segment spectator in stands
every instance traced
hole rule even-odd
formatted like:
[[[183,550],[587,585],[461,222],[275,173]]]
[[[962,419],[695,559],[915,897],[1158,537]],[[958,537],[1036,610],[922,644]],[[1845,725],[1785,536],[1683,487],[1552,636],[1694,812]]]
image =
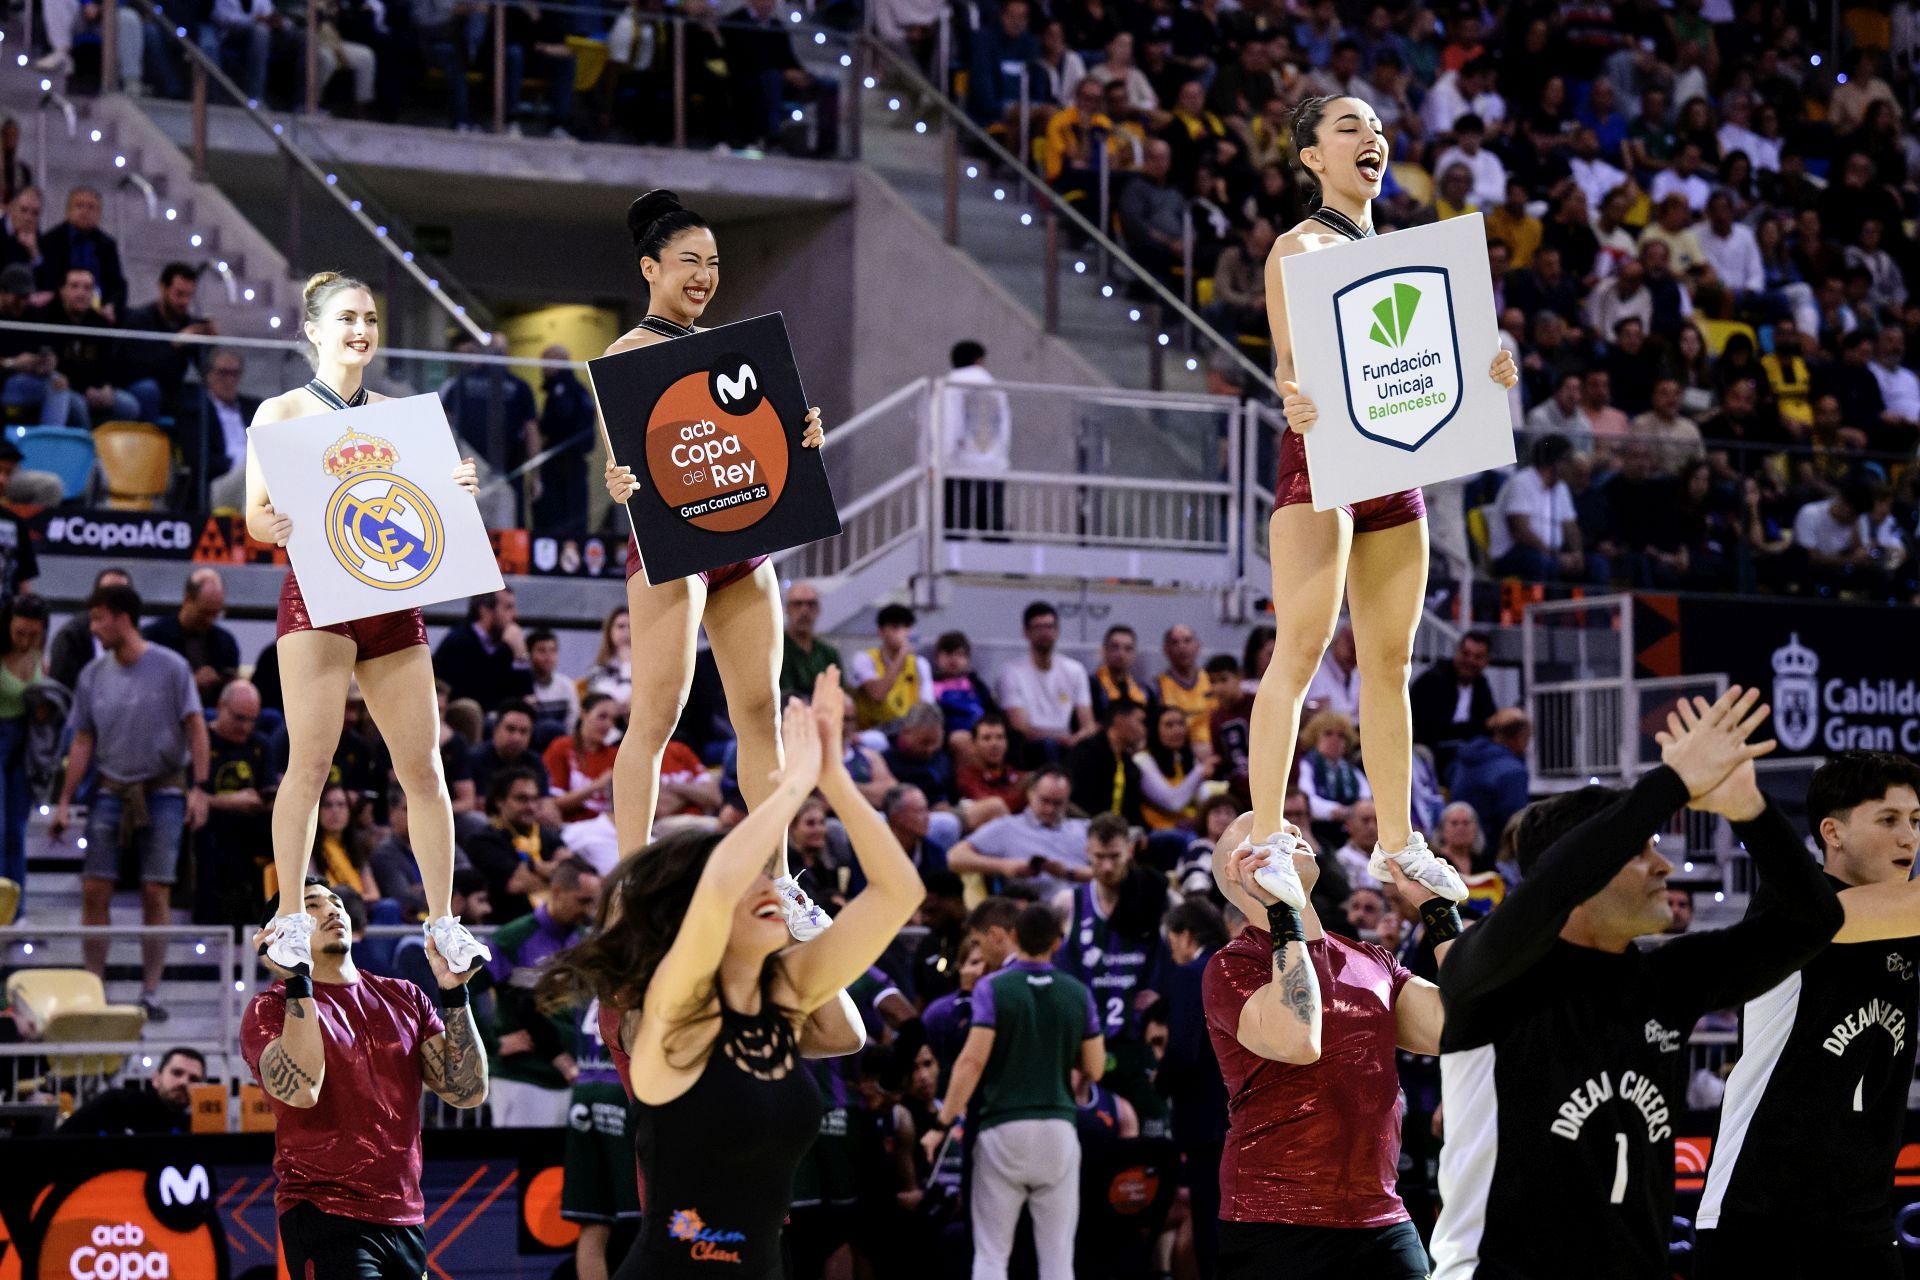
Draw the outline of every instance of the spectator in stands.
[[[564,1014],[549,1016],[536,1005],[533,990],[540,970],[551,958],[582,939],[596,911],[601,889],[601,878],[581,859],[565,856],[552,867],[545,901],[526,915],[506,921],[491,938],[493,957],[486,966],[498,995],[493,1032],[498,1048],[489,1063],[489,1103],[494,1126],[500,1128],[557,1128],[566,1121],[570,1087],[579,1070],[573,1051],[573,1019]]]
[[[923,792],[928,802],[946,809],[958,800],[953,762],[945,747],[947,736],[945,717],[939,708],[929,703],[915,703],[898,723],[895,740],[884,755],[888,768],[899,782],[914,785]]]
[[[585,676],[586,692],[605,692],[614,698],[624,717],[630,707],[632,687],[631,632],[628,606],[622,603],[610,611],[604,622],[594,663]]]
[[[1705,158],[1701,145],[1694,141],[1683,141],[1675,154],[1672,165],[1655,176],[1649,192],[1651,199],[1658,205],[1677,195],[1683,199],[1687,207],[1696,215],[1704,211],[1714,188],[1703,170]]]
[[[1273,224],[1264,217],[1254,217],[1242,228],[1238,239],[1227,246],[1215,265],[1213,319],[1232,333],[1264,335],[1268,321],[1265,276],[1266,261],[1276,239]]]
[[[1738,309],[1763,304],[1767,284],[1764,267],[1753,231],[1747,226],[1736,221],[1732,199],[1725,190],[1714,192],[1707,202],[1705,226],[1694,232],[1718,283],[1730,292]]]
[[[359,796],[337,782],[324,787],[318,807],[308,874],[319,878],[339,892],[353,891],[364,903],[379,899],[378,886],[369,866],[372,843],[352,828],[354,808]],[[277,881],[270,879],[268,886],[269,897],[277,892]]]
[[[877,646],[856,651],[847,670],[847,683],[852,687],[859,728],[893,730],[916,704],[933,702],[933,674],[928,661],[913,649],[912,640],[916,618],[913,610],[901,604],[887,604],[876,613]]]
[[[1344,823],[1346,841],[1334,852],[1334,861],[1351,889],[1383,889],[1383,885],[1370,872],[1370,857],[1378,838],[1378,823],[1377,810],[1372,799],[1363,797],[1354,801],[1348,810]]]
[[[1897,453],[1911,454],[1913,441],[1920,438],[1920,379],[1905,363],[1907,340],[1906,330],[1896,325],[1889,325],[1880,331],[1875,341],[1875,356],[1869,367],[1879,387],[1883,404],[1879,435],[1883,443],[1893,444]]]
[[[1427,137],[1437,139],[1454,133],[1463,118],[1471,114],[1480,120],[1484,129],[1488,114],[1485,107],[1504,112],[1503,100],[1493,92],[1494,67],[1490,59],[1476,58],[1455,70],[1449,70],[1435,80],[1422,105],[1422,116]]]
[[[818,116],[814,155],[833,156],[838,150],[838,86],[834,81],[816,77],[802,66],[795,50],[786,14],[773,0],[747,0],[746,6],[727,15],[724,51],[738,122],[739,141],[749,146],[778,140],[787,118],[787,105],[792,102],[809,102]],[[1025,41],[1009,41],[1007,57],[1019,57],[1023,65],[1038,57],[1038,45],[1027,31],[1024,14],[1018,24]]]
[[[992,388],[995,380],[986,367],[986,349],[975,340],[957,342],[950,351],[950,370],[941,403],[944,459],[957,474],[946,477],[944,491],[947,529],[994,533],[1004,528],[1004,481],[992,477],[1009,469],[1012,429],[1010,402],[1006,392]]]
[[[1609,464],[1618,445],[1630,433],[1630,420],[1613,402],[1611,376],[1607,369],[1591,369],[1583,376],[1581,409],[1591,429],[1596,460],[1603,465]]]
[[[1462,634],[1450,659],[1438,661],[1409,684],[1413,741],[1432,750],[1438,775],[1444,778],[1460,745],[1478,734],[1496,708],[1491,686],[1484,673],[1491,655],[1491,639],[1485,632],[1471,631]]]
[[[139,404],[139,415],[143,421],[157,422],[164,413],[176,414],[181,406],[182,389],[189,369],[199,366],[204,349],[191,344],[132,341],[122,344],[117,361],[119,373]],[[158,297],[151,303],[127,311],[119,326],[124,331],[215,336],[219,333],[217,322],[191,314],[197,290],[198,270],[186,262],[168,262],[160,272]]]
[[[571,733],[581,714],[581,702],[575,681],[558,672],[559,640],[552,631],[542,628],[528,635],[529,668],[532,680],[528,701],[534,710],[537,736],[548,731]]]
[[[474,788],[483,793],[490,791],[495,780],[502,772],[523,769],[534,774],[543,798],[551,792],[551,778],[541,758],[531,749],[534,729],[533,711],[529,703],[519,700],[509,700],[494,709],[494,722],[488,742],[474,749],[470,759],[470,769]]]
[[[972,731],[984,716],[1001,714],[998,704],[984,680],[972,671],[970,642],[964,632],[950,631],[941,634],[936,640],[933,662],[933,700],[944,715],[948,747],[957,762],[965,762],[973,753]]]
[[[1208,660],[1206,671],[1212,708],[1208,720],[1210,750],[1215,761],[1214,775],[1229,787],[1231,793],[1250,805],[1249,772],[1251,753],[1251,721],[1256,691],[1248,689],[1239,663],[1229,654],[1218,654]]]
[[[1871,48],[1860,48],[1855,52],[1849,72],[1832,91],[1828,104],[1828,123],[1834,135],[1843,138],[1852,133],[1866,120],[1870,106],[1876,102],[1884,102],[1898,110],[1898,101],[1890,85],[1878,76],[1879,62],[1877,52]]]
[[[211,27],[203,28],[201,42],[203,49],[219,58],[251,101],[264,105],[266,100],[267,75],[276,31],[288,30],[286,19],[275,8],[271,0],[214,0],[211,10]]]
[[[1010,735],[1005,715],[997,711],[983,715],[972,728],[972,755],[957,768],[956,788],[961,798],[957,807],[965,829],[971,830],[996,818],[1019,812],[1025,805],[1025,776],[1009,764]]]
[[[210,484],[208,492],[211,509],[239,509],[244,506],[246,434],[261,401],[240,391],[245,368],[244,359],[239,350],[217,347],[207,361],[198,412],[191,408],[184,414],[181,443],[191,471]],[[206,442],[204,458],[200,452],[202,439]]]
[[[1142,812],[1141,769],[1133,758],[1147,746],[1146,706],[1129,698],[1113,698],[1108,701],[1100,722],[1101,731],[1079,740],[1068,753],[1065,761],[1071,782],[1070,797],[1072,804],[1086,814],[1118,813],[1134,827],[1145,825]]]
[[[1075,1108],[1069,1077],[1074,1068],[1095,1082],[1105,1074],[1107,1054],[1092,996],[1085,986],[1050,963],[1061,936],[1060,920],[1051,908],[1036,904],[1022,910],[1016,922],[1017,960],[982,979],[973,992],[971,1026],[939,1113],[941,1130],[965,1114],[974,1151],[971,1212],[976,1271],[983,1276],[1005,1275],[1023,1206],[1031,1213],[1041,1280],[1070,1280],[1079,1207],[1080,1150],[1073,1127]],[[943,1134],[937,1129],[926,1136],[930,1156]]]
[[[1104,87],[1117,83],[1124,85],[1126,102],[1134,111],[1151,114],[1160,110],[1159,96],[1144,72],[1135,63],[1135,37],[1127,31],[1115,31],[1104,44],[1105,59],[1088,70],[1088,76]]]
[[[115,385],[115,344],[109,339],[86,333],[52,340],[58,373],[84,402],[78,409],[120,420],[137,419],[141,405],[131,394]],[[88,268],[74,267],[64,273],[57,295],[44,306],[30,313],[31,321],[45,326],[68,326],[98,329],[112,328],[112,318],[94,305],[95,277]],[[90,416],[81,425],[93,426]]]
[[[1693,917],[1693,897],[1689,890],[1678,888],[1669,888],[1666,895],[1671,917],[1669,925],[1663,932],[1669,935],[1683,934],[1690,930]]]
[[[27,522],[0,504],[0,611],[17,597],[31,592],[39,575],[39,565]],[[22,458],[20,450],[9,441],[0,438],[0,499],[4,499]]]
[[[86,818],[86,852],[82,875],[82,924],[103,926],[111,923],[111,898],[119,877],[122,846],[134,843],[139,856],[143,922],[149,925],[167,925],[184,830],[200,828],[206,820],[209,753],[207,723],[189,665],[177,654],[149,643],[138,633],[141,599],[129,585],[97,589],[86,602],[90,625],[105,652],[81,671],[67,724],[72,737],[58,799],[48,829],[56,842],[71,825],[70,806],[90,768],[98,775]],[[143,967],[141,1003],[150,1022],[164,1022],[171,1014],[158,997],[167,954],[165,938],[142,939]],[[87,969],[104,974],[108,941],[100,937],[82,940]]]
[[[143,629],[144,638],[179,654],[189,662],[204,707],[214,707],[224,686],[237,676],[241,658],[236,638],[218,622],[225,609],[224,582],[216,568],[204,567],[191,571],[186,581],[182,604],[175,614],[157,618]]]
[[[177,1045],[162,1053],[151,1078],[104,1090],[74,1110],[59,1127],[60,1136],[95,1137],[168,1136],[192,1131],[192,1089],[207,1079],[206,1059],[198,1049]]]
[[[1558,434],[1570,440],[1591,441],[1592,427],[1582,408],[1584,380],[1580,373],[1569,371],[1559,375],[1550,398],[1534,406],[1527,414],[1526,430],[1537,438],[1550,434]]]
[[[7,265],[22,264],[36,273],[45,257],[41,244],[41,219],[44,198],[39,188],[29,185],[18,190],[6,205],[4,214],[0,218],[0,261]]]
[[[486,807],[490,822],[486,829],[462,842],[470,863],[487,877],[488,895],[497,921],[505,923],[520,919],[532,909],[531,898],[548,892],[556,863],[568,853],[557,830],[540,822],[539,807],[548,789],[531,769],[518,767],[500,770],[489,780]]]
[[[438,390],[450,423],[465,452],[477,454],[496,475],[503,475],[518,468],[540,450],[540,430],[532,387],[501,363],[463,363]],[[511,487],[516,522],[524,521],[524,486],[516,482]],[[482,354],[481,344],[464,338],[455,345],[458,353]],[[496,333],[486,354],[505,355],[505,335]]]
[[[531,690],[532,676],[524,629],[518,623],[514,592],[508,587],[496,592],[474,597],[469,601],[465,627],[451,627],[433,654],[435,675],[449,684],[452,699],[472,698],[484,707],[495,707],[510,699],[524,698]]]
[[[1885,246],[1883,225],[1879,218],[1866,218],[1860,224],[1858,242],[1845,248],[1845,259],[1849,267],[1864,269],[1869,273],[1868,301],[1873,309],[1883,315],[1895,315],[1904,307],[1908,294],[1902,270]]]
[[[1023,628],[1029,652],[1004,664],[995,678],[996,696],[1013,728],[1027,740],[1027,756],[1057,761],[1077,741],[1093,732],[1089,677],[1080,662],[1056,652],[1060,626],[1056,609],[1042,601],[1035,601],[1023,611]]]
[[[1688,572],[1687,530],[1680,516],[1680,502],[1674,479],[1655,473],[1651,445],[1641,440],[1628,440],[1618,453],[1620,468],[1600,488],[1605,517],[1604,527],[1597,531],[1596,552],[1613,560],[1615,576],[1641,589],[1676,589]]]
[[[542,380],[542,406],[536,430],[543,449],[553,451],[537,472],[540,491],[533,504],[533,525],[541,531],[572,531],[584,527],[588,505],[588,457],[595,445],[595,402],[572,368],[545,368]],[[562,361],[572,358],[567,348],[556,344],[541,352],[543,360]]]
[[[1147,745],[1133,757],[1141,772],[1144,800],[1142,810],[1146,825],[1152,831],[1168,831],[1191,826],[1197,817],[1196,799],[1201,786],[1212,777],[1219,758],[1211,753],[1203,760],[1197,759],[1190,743],[1186,715],[1177,708],[1153,707]]]
[[[1526,757],[1533,727],[1525,712],[1517,708],[1504,708],[1487,721],[1487,732],[1463,745],[1448,780],[1451,795],[1457,801],[1469,804],[1479,817],[1482,831],[1504,831],[1507,820],[1526,806],[1530,794]]]
[[[5,369],[5,382],[0,394],[8,411],[34,423],[85,429],[91,422],[83,397],[57,377],[57,359],[44,334],[27,331],[0,331],[0,367]],[[34,289],[31,269],[17,261],[0,270],[0,319],[25,323],[35,318],[27,303]]]
[[[1441,153],[1433,165],[1434,172],[1444,174],[1456,163],[1466,167],[1472,177],[1471,191],[1476,203],[1492,210],[1508,199],[1508,186],[1506,167],[1496,155],[1482,146],[1487,126],[1479,117],[1469,112],[1459,117],[1452,127],[1456,144]],[[1526,266],[1520,248],[1509,240],[1515,251],[1515,266]]]
[[[1188,714],[1190,739],[1197,746],[1210,744],[1210,719],[1213,708],[1208,682],[1200,666],[1200,641],[1192,628],[1183,624],[1173,624],[1163,636],[1163,652],[1169,666],[1155,678],[1153,693],[1160,704],[1181,709]]]
[[[1360,710],[1360,674],[1357,667],[1357,650],[1351,623],[1343,621],[1337,628],[1306,691],[1305,703],[1309,708],[1333,710],[1357,722]]]
[[[948,868],[958,875],[976,874],[984,877],[991,892],[1003,881],[1032,879],[1045,893],[1090,876],[1085,857],[1086,820],[1066,816],[1072,788],[1069,774],[1059,766],[1049,765],[1035,771],[1026,781],[1026,805],[1019,813],[985,823],[949,852]]]
[[[1646,442],[1651,449],[1655,474],[1674,476],[1690,463],[1704,457],[1704,447],[1699,426],[1681,413],[1683,389],[1679,378],[1661,377],[1654,383],[1651,407],[1631,421],[1630,432],[1633,439]]]
[[[1608,570],[1603,558],[1586,553],[1571,494],[1561,472],[1573,455],[1573,446],[1565,436],[1555,433],[1534,440],[1527,467],[1516,470],[1501,489],[1491,523],[1491,549],[1495,573],[1531,581],[1569,581],[1605,584]]]
[[[1065,198],[1085,208],[1097,193],[1103,156],[1109,168],[1117,171],[1125,166],[1121,149],[1126,141],[1116,133],[1114,120],[1104,111],[1105,95],[1101,82],[1081,75],[1069,96],[1059,100],[1067,105],[1047,118],[1044,136],[1043,171],[1049,183]],[[1049,24],[1049,34],[1057,24]]]
[[[18,922],[27,879],[26,830],[35,800],[29,789],[26,763],[27,733],[30,726],[27,691],[43,679],[43,657],[48,617],[47,603],[37,595],[14,594],[0,611],[0,750],[0,842],[0,877],[12,881],[17,895],[12,921]]]
[[[40,290],[64,292],[72,270],[86,270],[90,275],[86,307],[72,304],[69,311],[90,310],[95,287],[98,291],[101,311],[111,323],[126,305],[128,289],[116,240],[99,228],[103,205],[99,191],[79,185],[69,192],[64,223],[38,237],[41,259],[35,270]]]
[[[0,121],[0,203],[12,202],[20,191],[31,186],[33,181],[33,171],[20,155],[21,130],[16,118],[9,116]]]
[[[1171,268],[1183,258],[1187,196],[1170,181],[1172,151],[1164,139],[1154,138],[1146,143],[1142,168],[1121,193],[1118,204],[1121,227],[1127,250],[1141,266],[1164,283],[1172,280]]]
[[[475,19],[485,11],[465,0],[412,0],[412,23],[420,39],[422,60],[441,68],[447,78],[451,126],[458,132],[471,131],[469,74],[492,65],[491,56],[481,60],[476,35],[486,27]],[[524,51],[507,49],[508,73],[514,72],[513,61],[524,61]]]
[[[1529,212],[1529,194],[1525,183],[1515,179],[1506,179],[1504,200],[1493,203],[1486,215],[1486,227],[1490,242],[1497,238],[1508,250],[1510,268],[1519,269],[1528,267],[1541,243],[1545,230],[1541,222]],[[1491,158],[1491,153],[1481,153]]]
[[[1311,717],[1302,734],[1303,749],[1299,753],[1299,784],[1307,798],[1312,820],[1320,829],[1323,843],[1332,844],[1341,825],[1348,821],[1351,805],[1373,794],[1364,774],[1349,761],[1348,754],[1356,744],[1358,735],[1352,720],[1339,711],[1323,710]]]
[[[1833,496],[1806,503],[1796,513],[1793,523],[1793,545],[1804,555],[1808,583],[1825,594],[1860,588],[1872,590],[1884,585],[1883,550],[1873,537],[1867,519],[1878,495],[1866,482],[1854,481],[1844,485]]]
[[[554,801],[564,822],[575,822],[610,811],[613,762],[617,752],[616,707],[609,695],[591,692],[581,704],[579,717],[571,732],[553,739],[544,752],[543,763],[550,779]]]
[[[878,806],[890,830],[922,876],[948,870],[948,850],[931,832],[931,810],[928,796],[919,786],[903,783],[890,788]],[[850,894],[866,881],[856,867],[854,881],[849,887]]]
[[[209,722],[210,764],[207,823],[195,843],[197,900],[196,919],[206,923],[257,924],[265,903],[263,871],[269,864],[271,808],[279,777],[269,738],[258,730],[261,708],[258,689],[246,679],[235,679],[221,690],[215,714]]]
[[[1462,216],[1479,209],[1472,193],[1472,172],[1466,165],[1456,162],[1440,172],[1434,202],[1436,220],[1443,221]]]
[[[47,676],[70,689],[74,688],[84,667],[105,651],[92,627],[90,610],[82,609],[75,612],[55,633],[48,651]],[[131,587],[132,579],[127,571],[118,567],[108,567],[97,572],[90,591],[90,596],[107,587]]]
[[[1560,249],[1553,241],[1545,241],[1536,252],[1531,265],[1524,270],[1515,270],[1508,275],[1507,304],[1520,307],[1530,315],[1550,310],[1560,316],[1575,331],[1582,321],[1581,301],[1585,285],[1566,270]]]
[[[1091,685],[1091,704],[1096,717],[1101,716],[1107,703],[1118,698],[1130,699],[1145,708],[1153,706],[1153,698],[1132,675],[1137,648],[1137,633],[1126,624],[1116,624],[1108,629],[1102,641],[1102,663],[1093,673]]]
[[[787,590],[784,604],[786,621],[780,689],[783,696],[809,696],[817,677],[830,666],[846,667],[837,648],[816,633],[821,605],[819,590],[812,582],[796,581]]]

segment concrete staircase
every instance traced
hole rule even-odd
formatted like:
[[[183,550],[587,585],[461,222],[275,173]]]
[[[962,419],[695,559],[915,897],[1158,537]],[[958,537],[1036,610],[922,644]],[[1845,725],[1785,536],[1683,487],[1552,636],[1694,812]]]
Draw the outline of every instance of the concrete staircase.
[[[1150,386],[1150,347],[1164,331],[1171,340],[1162,350],[1162,386],[1169,390],[1200,390],[1207,350],[1186,351],[1176,317],[1169,313],[1156,329],[1147,302],[1130,300],[1119,270],[1103,278],[1092,250],[1071,249],[1063,224],[1060,244],[1059,335],[1118,386],[1138,389]],[[959,206],[959,247],[1037,316],[1043,315],[1045,270],[1044,197],[1021,198],[1019,183],[994,173],[987,161],[962,155]],[[937,110],[918,111],[911,92],[882,80],[857,94],[861,120],[861,159],[936,228],[944,226],[945,167]]]
[[[298,286],[290,279],[288,261],[212,184],[193,180],[190,160],[132,100],[123,96],[72,98],[73,129],[58,106],[45,102],[48,86],[58,92],[62,85],[10,59],[0,65],[0,109],[20,120],[23,152],[45,197],[43,231],[62,222],[67,191],[80,184],[97,188],[104,196],[103,226],[119,243],[132,306],[153,299],[161,266],[174,260],[204,267],[195,311],[217,321],[224,335],[265,338],[291,336],[298,313]],[[153,187],[152,204],[138,185],[141,180]]]

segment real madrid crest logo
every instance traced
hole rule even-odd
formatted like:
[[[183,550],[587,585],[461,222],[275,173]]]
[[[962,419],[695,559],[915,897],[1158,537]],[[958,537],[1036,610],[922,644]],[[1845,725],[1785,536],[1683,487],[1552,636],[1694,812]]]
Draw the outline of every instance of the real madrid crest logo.
[[[327,505],[326,523],[329,545],[339,564],[358,580],[379,590],[399,591],[416,585],[434,573],[444,549],[443,520],[423,490],[390,470],[400,460],[392,442],[349,430],[326,451],[323,464],[326,473],[342,481]]]

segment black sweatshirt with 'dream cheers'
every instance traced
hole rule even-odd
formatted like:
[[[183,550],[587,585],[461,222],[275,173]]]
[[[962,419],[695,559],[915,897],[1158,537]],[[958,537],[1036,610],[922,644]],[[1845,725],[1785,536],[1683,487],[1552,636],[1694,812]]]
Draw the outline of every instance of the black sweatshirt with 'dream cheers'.
[[[1447,1137],[1439,1169],[1444,1208],[1434,1234],[1435,1280],[1666,1280],[1673,1194],[1675,1121],[1684,1106],[1687,1036],[1700,1015],[1752,999],[1799,968],[1831,940],[1843,917],[1833,890],[1777,808],[1734,827],[1769,892],[1743,921],[1729,929],[1679,936],[1660,946],[1615,954],[1567,943],[1558,936],[1573,909],[1604,888],[1689,799],[1680,776],[1664,766],[1648,774],[1626,795],[1545,850],[1527,878],[1488,918],[1457,940],[1442,966],[1440,985],[1446,1009],[1441,1062]]]

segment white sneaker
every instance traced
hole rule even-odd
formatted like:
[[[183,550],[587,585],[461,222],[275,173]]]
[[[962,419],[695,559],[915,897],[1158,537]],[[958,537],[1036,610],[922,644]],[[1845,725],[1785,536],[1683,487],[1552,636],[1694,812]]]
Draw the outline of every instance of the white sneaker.
[[[791,875],[775,878],[774,886],[781,899],[782,911],[790,933],[796,941],[804,943],[820,935],[832,924],[831,918],[811,900],[795,879]]]
[[[1389,855],[1377,843],[1369,861],[1369,873],[1384,885],[1393,882],[1387,863],[1397,864],[1406,876],[1441,897],[1457,903],[1467,900],[1468,892],[1460,875],[1451,863],[1432,853],[1420,832],[1411,833],[1405,850]]]
[[[310,937],[315,927],[315,920],[304,912],[277,916],[267,925],[265,945],[262,952],[271,963],[285,970],[296,973],[311,973],[312,958]]]
[[[1284,904],[1296,910],[1304,910],[1307,904],[1307,895],[1293,860],[1298,841],[1286,831],[1278,831],[1257,842],[1248,837],[1235,849],[1236,853],[1249,848],[1269,851],[1270,857],[1266,864],[1256,869],[1253,876],[1256,883]]]
[[[453,973],[463,973],[473,966],[476,960],[491,961],[491,952],[460,921],[459,917],[443,916],[423,925],[423,932],[430,939]]]

